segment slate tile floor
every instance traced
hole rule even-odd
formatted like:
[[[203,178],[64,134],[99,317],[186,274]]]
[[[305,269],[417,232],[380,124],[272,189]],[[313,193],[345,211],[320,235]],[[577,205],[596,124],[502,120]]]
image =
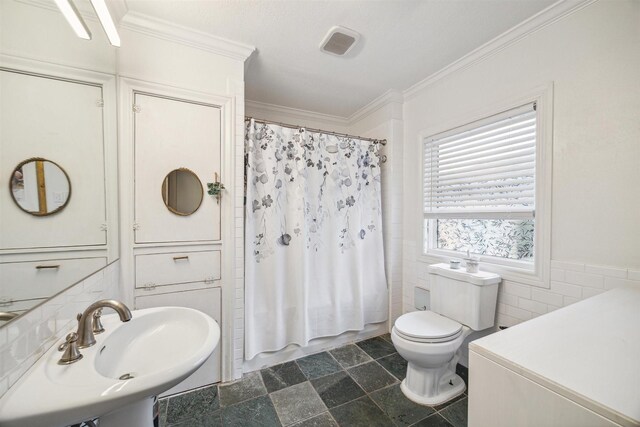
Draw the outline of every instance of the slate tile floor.
[[[388,334],[384,335],[247,374],[242,379],[232,383],[206,387],[160,401],[160,425],[164,427],[207,427],[224,426],[261,427],[284,426],[307,427],[346,427],[405,426],[428,427],[467,427],[467,394],[445,404],[433,407],[417,405],[404,397],[399,385],[406,372],[406,362],[395,350]],[[466,369],[462,368],[460,375],[467,381]]]

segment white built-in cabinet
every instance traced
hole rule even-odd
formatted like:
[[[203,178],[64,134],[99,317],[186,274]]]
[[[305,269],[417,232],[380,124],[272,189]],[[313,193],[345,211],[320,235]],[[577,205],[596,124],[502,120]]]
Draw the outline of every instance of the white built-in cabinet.
[[[0,71],[2,75],[0,92],[1,112],[0,121],[1,137],[2,202],[0,206],[0,216],[5,225],[0,236],[0,250],[11,250],[81,246],[106,245],[105,168],[103,134],[103,102],[102,87],[93,84],[56,79],[52,76],[41,76],[12,71]],[[71,186],[69,204],[61,211],[49,216],[32,216],[19,209],[11,199],[8,178],[12,170],[22,161],[34,157],[46,158],[58,164],[68,175]]]
[[[128,221],[122,223],[130,225],[130,250],[123,252],[124,281],[132,293],[135,309],[163,306],[180,306],[200,310],[217,321],[224,337],[222,302],[224,277],[223,261],[227,251],[221,238],[224,225],[223,208],[228,201],[223,196],[220,201],[207,193],[207,184],[225,176],[222,168],[223,138],[222,107],[213,100],[183,91],[174,91],[162,86],[123,79],[123,109],[128,112],[124,122],[128,129],[121,143],[125,148],[121,152],[121,164],[125,190],[122,194],[131,196]],[[202,202],[196,211],[189,215],[176,214],[165,205],[166,191],[163,183],[168,174],[175,169],[189,170],[196,175],[202,187]],[[202,367],[185,381],[163,394],[168,395],[220,381],[224,338]]]
[[[185,168],[195,172],[205,189],[207,182],[213,182],[215,173],[220,173],[221,145],[220,109],[215,106],[147,94],[135,93],[134,100],[136,111],[134,115],[135,128],[134,132],[135,144],[135,243],[215,242],[220,240],[220,205],[210,196],[205,197],[197,211],[187,217],[174,214],[166,208],[161,193],[162,183],[166,175],[174,169]]]
[[[3,56],[0,72],[0,236],[0,311],[22,313],[105,266],[117,256],[118,244],[115,141],[113,132],[115,105],[115,77],[111,75],[69,68],[36,61]],[[34,207],[29,198],[46,200],[49,212],[62,205],[60,210],[48,215],[27,213]],[[28,167],[34,167],[35,159],[45,161],[42,182],[29,181]],[[47,170],[54,162],[57,175]],[[24,177],[16,182],[14,169]],[[22,210],[17,203],[24,203],[31,208]],[[17,166],[31,159],[30,165]]]

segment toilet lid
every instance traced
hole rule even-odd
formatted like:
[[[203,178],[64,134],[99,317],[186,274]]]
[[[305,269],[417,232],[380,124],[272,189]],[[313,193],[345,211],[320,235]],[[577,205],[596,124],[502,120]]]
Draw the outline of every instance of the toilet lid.
[[[442,339],[459,335],[462,329],[462,325],[453,320],[430,311],[416,311],[401,316],[396,320],[395,325],[396,330],[404,336],[418,340],[431,339]]]

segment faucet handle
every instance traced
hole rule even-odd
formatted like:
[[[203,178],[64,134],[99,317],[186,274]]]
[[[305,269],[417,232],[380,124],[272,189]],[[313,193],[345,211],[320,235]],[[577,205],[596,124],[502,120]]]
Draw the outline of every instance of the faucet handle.
[[[63,365],[67,365],[75,362],[82,359],[83,355],[79,352],[77,344],[78,334],[73,331],[66,336],[65,343],[61,344],[58,348],[59,351],[64,351],[62,356],[58,362],[58,364]]]
[[[102,308],[98,308],[93,314],[93,322],[92,329],[94,334],[99,334],[105,331],[105,330],[101,322]]]

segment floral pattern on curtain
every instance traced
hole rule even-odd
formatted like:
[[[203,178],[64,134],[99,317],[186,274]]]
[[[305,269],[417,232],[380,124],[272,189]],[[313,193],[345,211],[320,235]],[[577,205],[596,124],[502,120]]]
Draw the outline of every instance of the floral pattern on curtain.
[[[322,232],[328,218],[338,218],[340,226],[334,229],[336,249],[343,253],[353,247],[356,239],[366,240],[367,234],[379,228],[380,209],[380,193],[373,188],[380,185],[379,155],[376,144],[324,134],[309,134],[303,129],[292,133],[289,138],[276,132],[267,125],[258,124],[252,139],[247,139],[247,150],[253,160],[246,165],[251,171],[252,199],[247,201],[253,216],[260,224],[253,242],[253,255],[257,262],[272,255],[275,245],[288,246],[293,239],[304,239],[306,247],[317,251],[318,247],[325,244],[322,240]],[[288,218],[286,206],[293,202],[301,202],[300,207],[304,214],[297,218]],[[266,219],[268,215],[280,216],[280,228],[268,228]],[[290,200],[292,190],[299,195],[305,193],[302,200]],[[319,184],[313,188],[308,188],[308,181]],[[267,169],[267,159],[276,161]],[[363,215],[362,208],[369,210]],[[302,229],[309,231],[304,236]]]
[[[291,343],[306,345],[313,338],[337,335],[349,330],[361,330],[366,324],[384,321],[387,317],[387,296],[382,239],[380,164],[379,144],[357,139],[247,121],[246,126],[246,168],[247,176],[245,242],[246,306],[246,356],[248,360],[260,352],[278,350]]]

